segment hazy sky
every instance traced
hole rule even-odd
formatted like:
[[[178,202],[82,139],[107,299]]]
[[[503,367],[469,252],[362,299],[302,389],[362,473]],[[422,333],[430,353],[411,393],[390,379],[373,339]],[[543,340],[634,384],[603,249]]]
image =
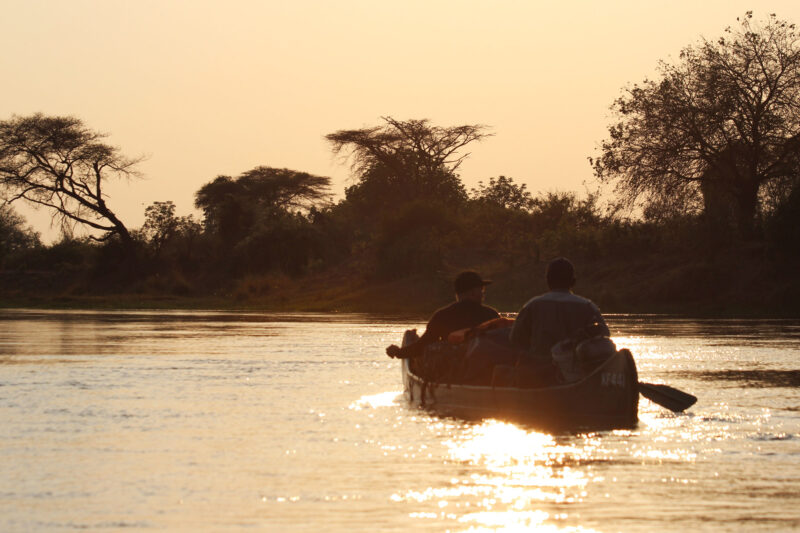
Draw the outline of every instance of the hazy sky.
[[[530,191],[571,190],[581,192],[595,184],[587,160],[606,133],[610,105],[624,86],[652,75],[659,59],[668,60],[701,37],[716,38],[750,8],[760,20],[770,13],[800,23],[800,4],[797,0],[745,2],[735,0],[605,1],[580,2],[397,0],[332,1],[0,0],[0,119],[37,112],[80,117],[90,127],[110,134],[108,140],[129,155],[148,155],[141,168],[146,179],[109,186],[109,204],[131,229],[142,225],[144,208],[154,201],[174,200],[179,216],[193,212],[193,197],[198,188],[220,174],[235,175],[259,165],[288,168],[333,177],[333,192],[340,196],[350,177],[348,167],[332,156],[324,135],[342,129],[376,125],[385,114],[399,119],[426,118],[441,126],[481,123],[490,126],[495,136],[471,147],[472,155],[460,169],[467,187],[502,174],[528,185]],[[21,210],[47,237],[49,216]]]

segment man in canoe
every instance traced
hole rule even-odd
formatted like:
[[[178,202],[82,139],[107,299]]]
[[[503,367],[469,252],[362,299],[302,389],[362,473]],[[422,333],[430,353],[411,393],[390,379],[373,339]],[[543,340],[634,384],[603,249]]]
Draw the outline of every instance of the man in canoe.
[[[597,306],[586,298],[573,294],[571,290],[576,281],[574,268],[571,262],[560,256],[549,263],[546,272],[546,276],[549,292],[533,298],[527,302],[519,312],[511,331],[510,338],[513,344],[528,351],[529,360],[523,363],[532,364],[543,364],[551,361],[551,350],[554,345],[592,324],[598,324],[594,329],[594,335],[609,336],[609,330]]]
[[[425,332],[418,341],[408,346],[400,347],[393,345],[386,348],[387,355],[394,358],[409,358],[421,355],[425,347],[434,342],[445,340],[451,332],[463,329],[472,328],[482,323],[500,317],[499,313],[493,308],[483,305],[483,301],[486,285],[490,284],[492,280],[484,280],[476,271],[463,271],[455,278],[454,287],[457,301],[436,311],[428,322]]]

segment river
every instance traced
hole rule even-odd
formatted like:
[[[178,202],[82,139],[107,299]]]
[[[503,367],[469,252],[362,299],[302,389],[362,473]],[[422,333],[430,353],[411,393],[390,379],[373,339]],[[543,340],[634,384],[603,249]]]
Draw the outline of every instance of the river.
[[[800,527],[800,320],[698,320],[659,316],[613,315],[607,318],[616,344],[634,352],[642,381],[666,383],[697,395],[699,403],[678,416],[642,398],[639,425],[629,430],[552,434],[493,420],[472,422],[440,418],[412,408],[403,399],[399,363],[383,355],[384,346],[399,341],[406,327],[424,328],[424,321],[360,315],[209,312],[124,312],[1,310],[0,319],[0,531],[141,530],[194,531],[612,531],[715,531],[792,530]]]

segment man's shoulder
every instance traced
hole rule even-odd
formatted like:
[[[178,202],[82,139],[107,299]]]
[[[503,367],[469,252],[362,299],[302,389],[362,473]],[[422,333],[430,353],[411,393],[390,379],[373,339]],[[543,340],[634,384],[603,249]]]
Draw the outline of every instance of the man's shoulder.
[[[533,298],[526,303],[525,306],[534,306],[542,304],[546,305],[547,304],[560,302],[595,306],[591,300],[568,291],[549,291]]]
[[[486,305],[478,302],[464,301],[464,309],[468,310],[472,312],[479,313],[483,315],[490,315],[494,317],[499,317],[499,312],[493,308]]]
[[[436,310],[432,315],[430,320],[432,321],[439,320],[443,318],[460,312],[461,307],[458,301],[455,301]]]
[[[451,314],[471,313],[488,315],[499,316],[499,312],[492,308],[481,303],[465,300],[452,302],[452,303],[438,309],[434,312],[433,317],[439,316],[443,316]]]
[[[449,304],[439,308],[433,313],[434,316],[440,314],[448,312],[458,308],[459,301],[454,301]]]

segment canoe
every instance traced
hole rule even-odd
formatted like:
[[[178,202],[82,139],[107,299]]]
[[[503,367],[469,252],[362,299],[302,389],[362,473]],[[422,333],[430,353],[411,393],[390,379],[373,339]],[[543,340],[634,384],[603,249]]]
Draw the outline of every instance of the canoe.
[[[638,377],[635,362],[630,351],[624,349],[618,351],[580,381],[541,388],[525,388],[451,384],[427,381],[412,372],[408,359],[400,360],[405,394],[410,403],[440,415],[456,417],[471,420],[491,418],[519,422],[536,427],[587,429],[610,429],[634,427],[638,421]]]

